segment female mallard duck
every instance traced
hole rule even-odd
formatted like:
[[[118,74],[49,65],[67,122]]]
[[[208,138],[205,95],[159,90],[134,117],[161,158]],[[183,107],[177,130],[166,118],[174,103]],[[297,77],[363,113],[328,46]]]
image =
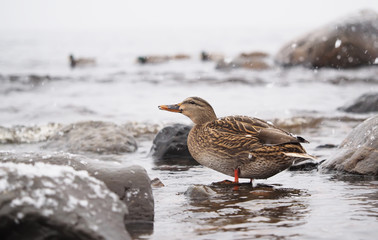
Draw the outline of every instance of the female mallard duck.
[[[189,150],[193,158],[201,164],[220,172],[235,178],[235,183],[238,183],[238,178],[265,179],[270,177],[290,167],[295,160],[314,158],[306,153],[300,143],[308,143],[305,139],[301,137],[293,135],[269,123],[259,119],[243,116],[230,116],[218,119],[211,105],[206,101],[198,97],[189,97],[179,104],[171,105],[161,105],[158,109],[182,113],[191,119],[195,125],[189,133],[187,142]]]

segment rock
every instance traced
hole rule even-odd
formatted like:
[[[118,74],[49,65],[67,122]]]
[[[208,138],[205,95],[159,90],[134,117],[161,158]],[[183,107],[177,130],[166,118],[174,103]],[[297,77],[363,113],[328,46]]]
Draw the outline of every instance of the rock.
[[[108,190],[104,183],[90,176],[84,171],[75,171],[72,167],[38,163],[34,165],[30,164],[7,162],[9,163],[0,162],[0,238],[6,240],[47,239],[103,239],[114,240],[131,239],[125,228],[124,217],[127,212],[127,208],[114,193]]]
[[[323,165],[323,169],[335,170],[352,173],[367,175],[373,175],[378,176],[378,115],[376,115],[366,120],[353,129],[337,149],[335,154],[328,159]]]
[[[0,126],[0,143],[11,143],[9,144],[18,143],[16,144],[23,143],[35,143],[45,141],[50,137],[54,135],[62,126],[61,124],[53,123],[48,124],[39,126],[20,126],[18,125],[10,127],[9,128]]]
[[[323,162],[318,162],[314,160],[310,159],[308,159],[294,164],[287,169],[290,171],[308,171],[317,170],[319,165]]]
[[[200,185],[192,185],[194,186],[190,186],[185,193],[185,197],[186,196],[192,200],[206,200],[216,195],[216,192],[209,187],[208,186]]]
[[[374,92],[376,93],[367,93],[362,95],[351,104],[340,108],[337,110],[341,110],[346,112],[357,113],[359,113],[378,112],[378,92]]]
[[[150,180],[145,169],[139,166],[125,166],[119,163],[96,160],[77,155],[62,153],[56,153],[48,155],[44,155],[35,153],[22,153],[22,154],[6,152],[0,152],[0,162],[14,162],[32,164],[39,163],[39,162],[57,165],[70,166],[77,170],[85,170],[92,176],[104,182],[111,191],[117,194],[119,198],[126,204],[129,210],[129,214],[125,218],[126,222],[143,221],[148,222],[152,222],[154,218],[154,200]]]
[[[90,121],[86,122],[81,122],[69,125],[59,130],[57,134],[50,138],[48,142],[42,147],[47,149],[62,150],[67,151],[72,153],[89,152],[104,154],[116,154],[136,151],[137,147],[137,144],[134,138],[125,128],[112,123],[97,121]]]
[[[321,144],[323,145],[319,145],[315,148],[318,149],[328,149],[335,148],[338,146],[334,144]]]
[[[302,65],[314,68],[321,67],[344,68],[349,68],[374,64],[378,56],[378,14],[371,10],[364,10],[333,23],[331,23],[304,36],[291,41],[280,49],[275,58],[276,62],[284,66]]]
[[[165,163],[169,162],[169,160],[172,160],[172,163],[175,164],[184,162],[186,164],[198,164],[192,157],[188,149],[187,143],[187,139],[191,126],[180,124],[174,124],[174,125],[166,127],[160,130],[153,141],[153,145],[151,149],[150,153],[155,160]]]

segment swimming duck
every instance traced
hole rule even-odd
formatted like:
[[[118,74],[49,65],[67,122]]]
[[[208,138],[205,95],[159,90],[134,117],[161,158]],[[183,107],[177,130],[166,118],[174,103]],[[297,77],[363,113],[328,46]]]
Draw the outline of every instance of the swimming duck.
[[[72,54],[70,55],[69,56],[69,60],[71,68],[73,68],[81,66],[92,66],[96,64],[96,60],[93,58],[75,58]]]
[[[240,178],[257,179],[266,179],[288,168],[296,161],[306,159],[314,159],[314,157],[306,153],[300,143],[309,143],[303,138],[289,133],[261,119],[244,116],[231,116],[220,118],[217,117],[211,105],[203,99],[198,97],[189,97],[180,103],[172,105],[160,105],[158,109],[184,114],[192,120],[194,125],[189,134],[187,142],[189,151],[194,159],[203,165],[219,172],[234,177],[234,182],[238,183]]]

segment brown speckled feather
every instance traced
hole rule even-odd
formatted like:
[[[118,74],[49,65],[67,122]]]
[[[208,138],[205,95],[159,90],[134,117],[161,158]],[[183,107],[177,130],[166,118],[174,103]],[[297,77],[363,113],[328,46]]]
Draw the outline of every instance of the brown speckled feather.
[[[255,178],[267,178],[285,169],[291,165],[295,158],[285,155],[285,153],[306,153],[300,144],[300,142],[306,141],[302,138],[298,138],[285,131],[278,128],[271,124],[259,119],[242,116],[231,116],[194,126],[188,137],[188,143],[189,149],[193,157],[202,164],[233,177],[233,169],[240,168],[240,177]]]

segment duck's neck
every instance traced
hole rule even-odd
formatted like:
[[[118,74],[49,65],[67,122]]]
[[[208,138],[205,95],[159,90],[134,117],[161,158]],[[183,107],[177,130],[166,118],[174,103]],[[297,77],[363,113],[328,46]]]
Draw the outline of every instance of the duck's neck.
[[[208,122],[217,120],[217,117],[214,111],[213,110],[211,111],[207,111],[202,113],[202,114],[194,116],[191,117],[191,121],[192,120],[194,124],[199,125],[204,124]]]

